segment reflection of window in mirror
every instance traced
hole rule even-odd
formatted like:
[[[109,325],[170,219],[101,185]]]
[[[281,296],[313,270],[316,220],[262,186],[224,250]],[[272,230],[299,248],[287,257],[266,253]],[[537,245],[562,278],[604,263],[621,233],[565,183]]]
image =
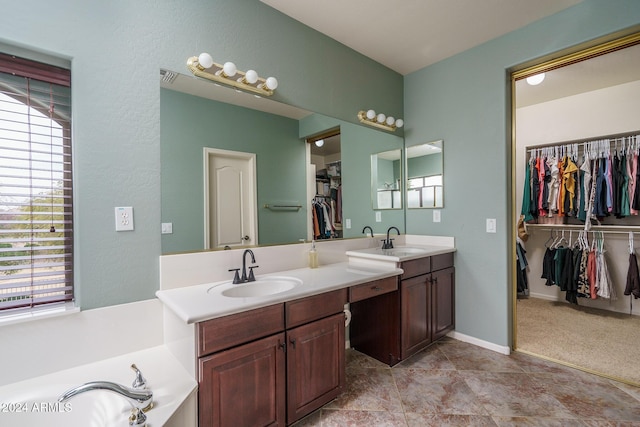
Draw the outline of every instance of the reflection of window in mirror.
[[[407,191],[406,195],[408,208],[443,208],[443,141],[436,141],[430,143],[407,147]]]

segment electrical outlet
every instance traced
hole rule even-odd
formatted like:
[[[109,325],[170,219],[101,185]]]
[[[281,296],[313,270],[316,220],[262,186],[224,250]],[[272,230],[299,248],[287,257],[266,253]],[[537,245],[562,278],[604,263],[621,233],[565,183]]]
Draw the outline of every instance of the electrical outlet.
[[[130,231],[134,230],[133,207],[115,207],[115,231]]]
[[[377,222],[381,222],[382,220],[381,216],[381,212],[380,211],[376,211],[375,214],[375,221]]]
[[[438,223],[441,222],[441,211],[439,210],[434,210],[433,213],[433,221],[434,223]]]
[[[347,229],[351,229],[351,219],[345,219],[345,228]]]
[[[172,234],[172,223],[161,223],[161,233],[164,234]]]

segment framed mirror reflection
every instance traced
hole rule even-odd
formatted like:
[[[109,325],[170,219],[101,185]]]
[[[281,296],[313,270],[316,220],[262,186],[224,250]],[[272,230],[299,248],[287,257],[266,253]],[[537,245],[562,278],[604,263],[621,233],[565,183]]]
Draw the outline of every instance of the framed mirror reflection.
[[[376,153],[371,155],[372,199],[372,203],[373,209],[379,210],[384,209],[402,209],[402,188],[401,184],[402,170],[402,151],[399,149]]]
[[[411,209],[422,208],[441,208],[444,206],[443,163],[443,141],[439,140],[406,148],[407,192],[406,191],[407,208]]]

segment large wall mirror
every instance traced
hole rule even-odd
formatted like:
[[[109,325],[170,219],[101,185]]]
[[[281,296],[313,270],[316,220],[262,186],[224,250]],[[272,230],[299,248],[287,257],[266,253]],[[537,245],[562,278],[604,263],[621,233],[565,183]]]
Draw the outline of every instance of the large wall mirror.
[[[164,72],[161,82],[161,220],[163,224],[162,253],[171,253],[217,249],[228,247],[294,243],[310,239],[311,205],[316,189],[315,176],[309,178],[310,153],[305,138],[333,129],[339,129],[341,138],[342,214],[352,227],[343,229],[342,238],[360,237],[364,224],[386,229],[392,225],[404,230],[404,216],[401,208],[384,215],[381,224],[376,223],[370,200],[371,179],[369,174],[371,154],[391,150],[401,151],[404,138],[354,123],[349,123],[268,99],[259,98],[178,73]],[[248,209],[244,198],[234,189],[243,182],[233,165],[245,157],[254,176],[255,188],[246,191],[254,194],[254,207]],[[205,170],[224,179],[227,184],[218,188],[215,181],[205,181]],[[240,224],[238,212],[247,211],[249,224],[255,224],[255,231]],[[210,198],[221,195],[217,206],[205,201],[205,187]],[[228,227],[239,227],[243,232],[215,233]],[[220,218],[228,218],[229,225],[219,224]]]
[[[402,169],[401,155],[402,151],[399,149],[382,152],[371,155],[371,169],[372,185],[371,185],[373,209],[379,210],[384,209],[402,209]]]
[[[407,208],[411,209],[420,208],[442,208],[444,204],[443,163],[443,141],[439,140],[406,148],[407,190],[406,198],[407,202]]]

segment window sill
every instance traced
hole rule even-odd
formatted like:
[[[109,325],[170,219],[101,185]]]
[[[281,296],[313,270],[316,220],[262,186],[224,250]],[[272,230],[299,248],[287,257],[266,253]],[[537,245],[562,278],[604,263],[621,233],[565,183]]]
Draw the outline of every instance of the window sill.
[[[4,313],[0,313],[0,327],[6,325],[26,322],[48,318],[62,316],[80,312],[80,308],[76,306],[73,302],[67,302],[50,306],[16,310]]]

